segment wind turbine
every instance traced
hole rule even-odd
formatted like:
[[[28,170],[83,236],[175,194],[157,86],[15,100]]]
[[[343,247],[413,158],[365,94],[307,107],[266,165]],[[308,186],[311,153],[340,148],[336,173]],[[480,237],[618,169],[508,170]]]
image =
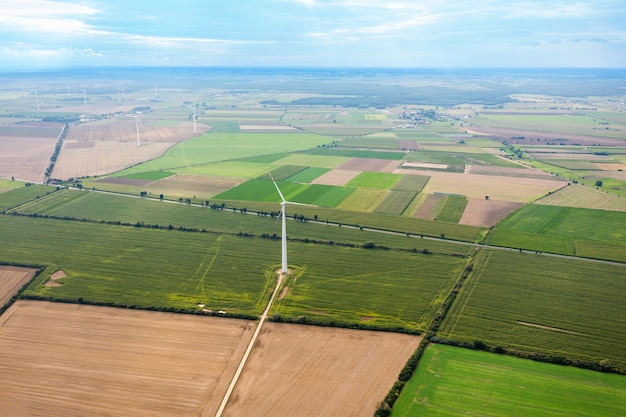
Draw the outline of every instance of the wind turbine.
[[[196,127],[196,111],[195,107],[190,106],[186,105],[184,105],[184,106],[193,110],[193,123],[194,133],[196,133],[197,132]]]
[[[285,209],[287,204],[300,205],[308,205],[302,203],[290,202],[285,199],[276,182],[270,172],[269,175],[276,188],[281,199],[281,210],[278,216],[282,215],[282,237],[282,257],[281,272],[283,275],[288,273],[287,252],[287,245],[286,222],[286,214]]]
[[[82,89],[80,90],[83,92],[84,104],[85,108],[87,106],[86,95],[86,90]]]
[[[38,93],[36,89],[32,90],[34,91],[36,97],[37,107],[38,112],[40,109],[40,105],[38,97]]]
[[[128,116],[135,118],[136,124],[137,145],[139,147],[141,146],[140,137],[139,127],[140,123],[140,119],[138,116],[130,115]]]

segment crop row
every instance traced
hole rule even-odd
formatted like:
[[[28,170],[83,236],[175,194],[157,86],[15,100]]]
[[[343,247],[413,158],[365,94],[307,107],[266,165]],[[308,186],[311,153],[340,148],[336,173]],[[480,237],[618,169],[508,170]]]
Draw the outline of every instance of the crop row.
[[[532,352],[542,352],[565,357],[592,361],[609,360],[623,368],[626,364],[626,350],[622,342],[626,336],[626,312],[622,297],[626,289],[626,266],[617,264],[603,264],[591,261],[575,260],[515,251],[505,251],[485,250],[480,252],[474,266],[474,271],[465,283],[440,330],[439,336],[456,340],[471,341],[479,340],[493,346],[500,346]]]

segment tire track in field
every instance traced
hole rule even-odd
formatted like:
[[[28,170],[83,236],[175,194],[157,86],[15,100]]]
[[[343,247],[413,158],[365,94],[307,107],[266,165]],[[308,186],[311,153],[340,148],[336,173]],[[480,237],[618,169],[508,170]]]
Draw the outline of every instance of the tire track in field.
[[[199,281],[195,288],[195,291],[199,291],[203,297],[205,294],[205,280],[220,252],[220,247],[219,243],[222,241],[222,236],[219,236],[216,240],[216,244],[208,250],[202,261],[196,270],[193,276],[199,276]],[[207,262],[208,260],[208,265],[204,266]],[[199,273],[203,270],[202,274]],[[211,252],[213,254],[211,257]]]

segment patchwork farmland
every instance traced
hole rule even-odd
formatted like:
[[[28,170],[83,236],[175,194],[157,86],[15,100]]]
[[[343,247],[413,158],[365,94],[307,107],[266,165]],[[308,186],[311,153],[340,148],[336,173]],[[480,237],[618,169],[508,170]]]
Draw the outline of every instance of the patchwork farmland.
[[[234,386],[222,415],[395,415],[482,413],[505,415],[564,414],[576,409],[599,415],[618,415],[624,411],[618,400],[625,395],[624,306],[626,144],[618,132],[626,128],[619,95],[575,98],[527,95],[502,97],[496,106],[479,104],[367,103],[384,98],[388,80],[369,74],[363,88],[373,94],[339,96],[290,90],[287,82],[269,92],[257,87],[272,78],[244,76],[246,90],[218,75],[208,86],[163,88],[158,100],[142,101],[152,87],[129,81],[127,103],[109,92],[93,93],[91,106],[63,105],[65,82],[39,93],[48,105],[35,113],[19,95],[0,94],[7,116],[0,118],[0,198],[0,303],[9,302],[0,319],[0,352],[8,376],[0,388],[0,408],[14,415],[148,415],[215,416],[231,382]],[[288,274],[278,277],[281,254],[280,199],[269,173],[287,199],[299,205],[287,205]],[[495,368],[489,384],[466,383],[484,380],[485,363]],[[193,133],[192,112],[180,103],[195,103],[198,131]],[[463,83],[463,94],[489,95]],[[69,127],[62,146],[55,149],[62,126]],[[137,146],[135,117],[140,117],[141,146]],[[49,184],[40,184],[47,169],[53,169]],[[527,387],[549,385],[541,394]],[[565,105],[580,109],[563,115]]]

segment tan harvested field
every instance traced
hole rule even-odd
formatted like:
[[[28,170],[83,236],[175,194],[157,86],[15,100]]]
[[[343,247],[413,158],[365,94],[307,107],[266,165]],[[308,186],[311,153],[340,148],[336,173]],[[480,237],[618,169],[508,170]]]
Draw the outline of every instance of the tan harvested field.
[[[396,170],[395,173],[404,174],[431,175],[430,179],[422,192],[429,194],[433,194],[437,192],[464,195],[470,198],[483,198],[487,195],[494,200],[517,202],[530,202],[541,197],[566,185],[565,181],[549,179],[506,177],[487,175],[415,170]]]
[[[536,144],[537,137],[543,142],[562,143],[566,145],[580,144],[581,145],[590,145],[599,144],[605,146],[624,146],[624,140],[616,138],[572,134],[545,132],[530,130],[499,128],[495,128],[476,126],[466,128],[467,133],[486,136],[498,140],[506,140],[510,141],[514,137],[524,137],[524,140],[516,139],[514,142],[518,144]]]
[[[28,282],[30,281],[37,271],[36,269],[4,265],[0,265],[0,307],[7,303],[16,292]]]
[[[520,168],[506,167],[500,167],[489,165],[466,165],[466,173],[471,174],[477,174],[499,176],[529,178],[550,179],[554,179],[554,176],[544,171],[534,168],[530,168],[520,165]]]
[[[626,199],[613,194],[590,187],[578,184],[572,184],[557,191],[536,201],[536,204],[552,205],[572,207],[618,211],[626,212]]]
[[[295,131],[298,130],[291,126],[280,124],[249,124],[241,122],[239,125],[241,132],[276,132]]]
[[[262,331],[223,415],[227,417],[256,416],[297,417],[341,416],[373,416],[378,403],[384,398],[407,360],[419,345],[420,337],[391,333],[329,328],[279,323],[265,323]]]
[[[159,157],[175,143],[158,142],[146,143],[142,141],[141,147],[137,146],[136,142],[92,141],[94,142],[81,142],[78,147],[76,142],[64,142],[53,171],[52,177],[58,179],[66,179],[79,177],[104,175]]]
[[[402,161],[396,160],[390,160],[367,158],[353,158],[340,165],[337,169],[348,170],[378,172],[384,172],[391,173],[401,165]]]
[[[255,323],[239,320],[38,301],[18,301],[0,317],[0,409],[5,416],[71,417],[76,416],[182,416],[214,416],[252,334]]]
[[[595,163],[593,164],[598,170],[607,171],[617,171],[620,169],[624,170],[626,167],[624,164],[618,163]]]
[[[44,180],[45,176],[45,172],[50,163],[50,159],[54,151],[55,146],[58,138],[20,137],[2,136],[0,139],[0,177],[11,178],[12,176],[18,179],[22,180],[39,182]]]
[[[613,158],[612,160],[611,157],[604,155],[594,155],[589,153],[571,152],[565,152],[561,153],[553,152],[529,152],[529,155],[536,159],[542,160],[547,159],[554,160],[558,160],[563,159],[573,161],[605,162],[613,162]]]
[[[489,227],[493,226],[512,212],[523,206],[524,203],[482,199],[478,198],[470,198],[461,218],[459,224],[483,227]]]
[[[208,198],[223,192],[240,184],[246,180],[239,178],[217,177],[199,175],[183,174],[178,174],[151,183],[144,188],[155,195],[162,194],[177,196],[187,196],[196,195],[200,198]]]
[[[340,169],[338,168],[330,171],[320,176],[311,182],[314,184],[321,184],[339,186],[343,186],[354,178],[361,173],[360,171]]]
[[[104,141],[124,142],[128,141],[136,143],[136,120],[123,118],[125,119],[109,119],[75,125],[71,126],[66,137],[66,141],[71,142],[81,142]],[[173,126],[152,126],[145,121],[140,127],[140,137],[142,143],[157,142],[176,143],[204,133],[209,127],[201,123],[197,125],[198,133],[193,134],[193,122],[181,122]]]
[[[437,169],[444,170],[448,168],[448,165],[444,164],[433,163],[419,162],[414,162],[406,161],[402,163],[402,167],[413,168],[435,169]]]

